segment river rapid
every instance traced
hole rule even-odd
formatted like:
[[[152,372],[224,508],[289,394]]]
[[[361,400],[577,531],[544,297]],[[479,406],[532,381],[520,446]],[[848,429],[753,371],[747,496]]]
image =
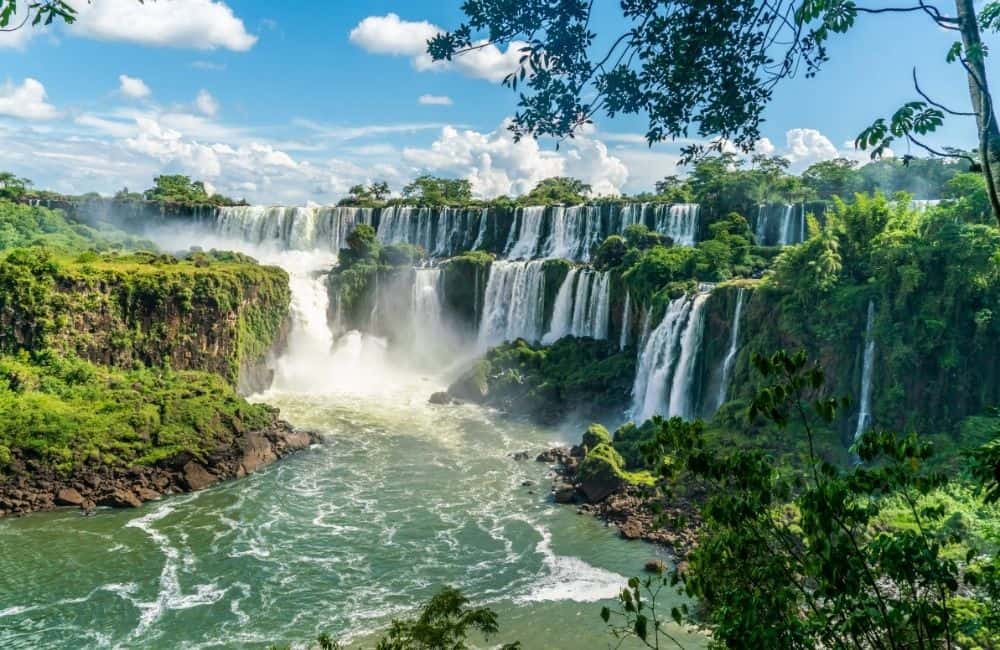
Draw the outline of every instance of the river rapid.
[[[0,521],[0,648],[254,648],[276,643],[303,644],[323,631],[361,645],[394,617],[410,615],[443,584],[460,588],[477,605],[489,605],[499,614],[502,635],[479,647],[520,639],[525,648],[598,648],[618,644],[605,630],[598,613],[659,549],[619,538],[613,528],[551,501],[545,464],[514,459],[512,454],[579,440],[579,425],[544,428],[473,406],[432,406],[427,396],[445,386],[461,360],[458,355],[433,369],[416,369],[394,357],[383,341],[353,332],[334,340],[326,321],[329,304],[318,271],[334,261],[323,254],[256,250],[227,242],[291,273],[293,329],[287,350],[277,364],[273,388],[251,399],[275,405],[292,424],[321,433],[325,442],[247,478],[193,494],[172,497],[132,510],[101,510],[88,518],[72,510]],[[689,648],[703,646],[703,638],[677,633]],[[163,236],[167,250],[182,248],[181,241]],[[205,246],[205,237],[179,236]],[[676,598],[663,600],[665,616]]]

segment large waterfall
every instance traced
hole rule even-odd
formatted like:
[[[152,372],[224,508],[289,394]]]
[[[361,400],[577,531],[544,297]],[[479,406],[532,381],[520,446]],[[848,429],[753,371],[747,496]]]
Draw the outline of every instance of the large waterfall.
[[[729,390],[729,383],[733,365],[737,354],[738,348],[741,319],[745,294],[745,289],[739,288],[737,294],[737,299],[734,311],[733,320],[731,324],[731,333],[729,345],[727,353],[723,363],[718,394],[716,402],[716,410],[726,401]]]
[[[621,329],[619,345],[620,350],[624,350],[628,345],[631,326],[631,299],[630,292],[626,290],[626,295],[621,322]]]
[[[409,243],[423,248],[426,253],[433,257],[447,257],[472,249],[481,244],[481,238],[485,233],[486,211],[481,209],[466,210],[446,207],[438,208],[399,206],[389,206],[380,211],[377,233],[378,240],[385,244]],[[476,237],[472,238],[471,233],[476,233]]]
[[[604,339],[608,338],[610,313],[610,273],[590,270],[573,268],[568,273],[557,294],[550,327],[541,342],[550,344],[566,336],[585,337]]]
[[[336,253],[346,246],[347,236],[355,226],[362,223],[372,225],[375,210],[363,208],[328,207],[324,208],[295,207],[236,206],[219,208],[215,223],[215,233],[221,237],[239,240],[258,246],[268,246],[276,249],[309,251],[318,249]]]
[[[544,325],[544,260],[528,261],[496,261],[491,266],[485,293],[478,339],[481,348],[488,348],[503,342],[521,338],[533,342],[539,341],[542,337]]]
[[[602,240],[601,215],[600,206],[583,206],[563,207],[559,206],[552,208],[550,234],[542,252],[543,256],[583,261],[589,261],[592,246],[600,244]]]
[[[543,225],[543,220],[545,209],[542,205],[518,209],[508,237],[508,242],[504,252],[506,257],[513,259],[529,259],[537,256],[538,252]]]
[[[633,402],[631,413],[635,421],[642,422],[654,415],[690,418],[695,415],[695,402],[692,390],[695,370],[704,332],[704,308],[710,293],[703,292],[693,295],[686,295],[672,301],[659,325],[649,334],[641,349],[638,368],[633,388]]]
[[[863,359],[863,363],[860,393],[860,403],[854,440],[858,439],[872,423],[872,413],[871,405],[873,385],[872,385],[875,350],[876,345],[873,333],[875,310],[874,301],[870,300],[868,304]]]

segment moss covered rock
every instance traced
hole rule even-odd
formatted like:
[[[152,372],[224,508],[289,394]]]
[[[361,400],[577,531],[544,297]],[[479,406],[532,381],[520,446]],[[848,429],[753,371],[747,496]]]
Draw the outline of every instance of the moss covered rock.
[[[581,445],[588,450],[596,448],[599,444],[606,443],[611,443],[612,439],[608,431],[603,425],[594,423],[590,425],[582,436]]]

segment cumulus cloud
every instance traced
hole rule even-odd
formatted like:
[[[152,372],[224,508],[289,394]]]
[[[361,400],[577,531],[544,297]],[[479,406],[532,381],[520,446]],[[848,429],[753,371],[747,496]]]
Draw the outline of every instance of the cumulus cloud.
[[[151,91],[147,84],[141,79],[123,74],[119,76],[120,86],[119,90],[121,94],[127,97],[135,99],[143,99],[147,98],[151,95]]]
[[[0,86],[0,115],[4,115],[29,120],[45,120],[52,119],[58,116],[58,112],[55,107],[47,102],[47,94],[43,84],[35,79],[26,77],[21,84],[17,85],[9,81]]]
[[[371,53],[410,57],[414,67],[421,71],[454,69],[472,77],[498,82],[518,68],[521,48],[526,44],[519,42],[511,43],[505,52],[494,45],[487,45],[485,41],[478,42],[476,49],[456,57],[450,62],[434,62],[426,52],[427,41],[445,30],[427,21],[405,21],[393,12],[383,16],[368,16],[352,29],[349,36],[351,42]]]
[[[592,185],[595,194],[618,194],[628,178],[628,169],[620,159],[611,155],[604,144],[585,135],[576,138],[559,152],[543,150],[536,140],[530,139],[514,142],[505,123],[490,133],[445,127],[438,138],[427,148],[406,148],[403,152],[403,159],[417,170],[449,175],[469,179],[475,195],[486,198],[526,193],[540,180],[555,176],[572,176]]]
[[[177,0],[139,3],[134,0],[101,0],[97,2],[78,4],[78,20],[69,29],[72,34],[100,40],[123,41],[158,47],[180,47],[206,50],[223,49],[246,52],[256,43],[257,37],[248,33],[243,22],[226,3],[218,0]]]
[[[423,94],[418,99],[418,103],[422,105],[426,105],[449,106],[453,105],[453,100],[447,96],[442,96],[427,94]]]
[[[213,117],[217,114],[219,107],[217,100],[206,90],[202,89],[198,94],[195,101],[195,105],[199,112],[209,117]]]
[[[796,167],[804,167],[814,163],[839,157],[840,153],[830,140],[818,130],[809,128],[794,128],[786,131],[786,149],[781,153]]]

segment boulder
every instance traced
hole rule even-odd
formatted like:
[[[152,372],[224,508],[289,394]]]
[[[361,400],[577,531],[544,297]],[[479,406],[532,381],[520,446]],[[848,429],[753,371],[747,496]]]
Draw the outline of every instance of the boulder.
[[[553,483],[552,492],[554,501],[558,503],[572,503],[576,497],[576,488],[571,484],[561,479],[556,478]]]
[[[664,561],[659,559],[653,559],[647,561],[644,566],[644,571],[648,573],[663,574],[666,570],[666,565]]]
[[[626,539],[632,540],[641,539],[643,530],[641,523],[637,520],[633,518],[629,518],[623,522],[618,523],[619,532],[621,536]]]
[[[611,436],[604,426],[595,423],[590,425],[582,437],[581,446],[589,450],[596,448],[599,444],[606,443],[610,444],[612,440]]]
[[[429,403],[436,405],[449,405],[452,400],[448,393],[443,391],[439,391],[432,394],[429,399]]]
[[[514,460],[517,461],[527,461],[530,457],[530,453],[526,451],[517,451],[519,452],[514,452],[508,455]]]
[[[121,488],[115,490],[108,496],[102,500],[102,504],[118,508],[127,508],[125,507],[137,508],[141,506],[142,502],[131,490]]]
[[[56,493],[55,500],[57,505],[65,506],[82,507],[84,503],[84,498],[75,488],[63,488]]]
[[[481,360],[448,387],[448,395],[454,398],[479,404],[484,403],[489,395],[489,380],[490,362]]]
[[[251,433],[246,436],[243,446],[243,455],[241,459],[241,466],[246,473],[251,473],[276,461],[277,457],[274,447],[269,439],[260,433]],[[185,474],[187,477],[187,465],[185,468]],[[202,489],[193,487],[190,489]]]
[[[211,473],[201,465],[192,461],[184,465],[182,469],[182,477],[189,490],[194,491],[200,490],[208,487],[219,481],[218,477]]]
[[[622,473],[622,461],[621,457],[610,444],[602,443],[590,451],[579,467],[577,475],[581,490],[589,502],[594,503],[599,502],[621,489],[625,483]]]

